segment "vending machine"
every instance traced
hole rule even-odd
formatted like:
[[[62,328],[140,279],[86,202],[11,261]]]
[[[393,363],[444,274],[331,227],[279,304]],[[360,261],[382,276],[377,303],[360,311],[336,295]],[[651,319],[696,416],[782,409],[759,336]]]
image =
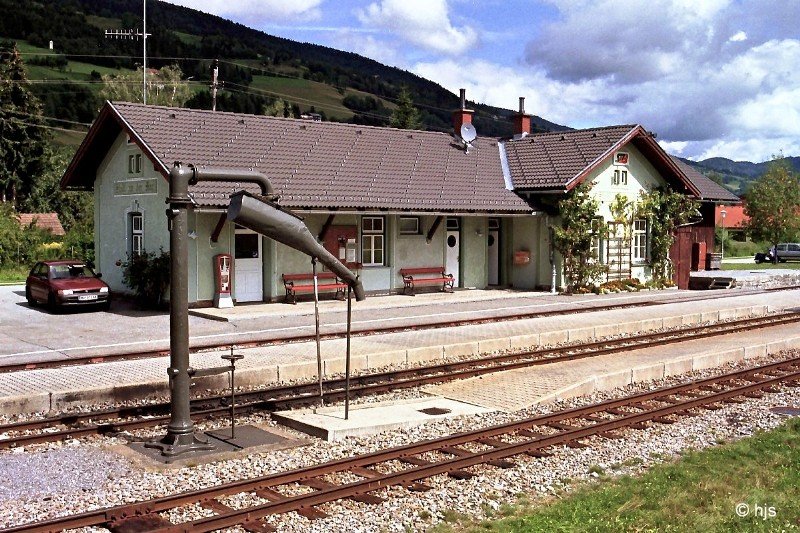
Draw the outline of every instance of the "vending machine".
[[[231,308],[234,306],[231,296],[232,267],[233,261],[231,254],[218,254],[213,257],[214,264],[215,284],[214,306],[218,308]]]

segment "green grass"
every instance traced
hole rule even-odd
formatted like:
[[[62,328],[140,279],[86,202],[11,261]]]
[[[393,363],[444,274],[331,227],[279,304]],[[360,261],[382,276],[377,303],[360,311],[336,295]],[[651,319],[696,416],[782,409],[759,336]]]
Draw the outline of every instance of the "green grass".
[[[26,266],[20,266],[14,265],[10,266],[0,267],[0,283],[5,284],[20,283],[24,283],[30,269]]]
[[[732,263],[722,262],[722,270],[766,270],[791,269],[800,270],[800,262],[796,261],[788,261],[784,263],[779,263],[776,265],[772,263],[762,263],[758,264],[753,261],[746,263]]]
[[[585,485],[563,499],[535,506],[524,502],[514,505],[514,516],[496,521],[486,521],[476,525],[463,521],[456,528],[472,532],[617,532],[624,531],[695,532],[763,531],[800,530],[800,419],[792,419],[778,429],[736,442],[701,451],[689,452],[678,461],[657,465],[638,477],[601,478],[598,485]],[[756,504],[764,509],[774,508],[775,517],[765,519],[754,515]],[[741,519],[734,510],[739,502],[749,505],[750,515]],[[441,531],[453,530],[452,526],[444,524],[437,529]]]

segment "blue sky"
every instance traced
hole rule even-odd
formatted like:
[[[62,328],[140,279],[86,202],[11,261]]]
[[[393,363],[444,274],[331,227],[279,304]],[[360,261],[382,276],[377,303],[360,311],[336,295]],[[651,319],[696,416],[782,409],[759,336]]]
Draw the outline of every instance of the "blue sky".
[[[779,153],[800,156],[800,2],[714,0],[172,0],[176,3],[228,18],[278,36],[354,52],[429,78],[455,93],[464,86],[469,99],[515,110],[518,96],[526,96],[526,111],[574,128],[638,122],[657,134],[659,142],[672,153],[695,159],[720,156],[737,160],[764,161]]]

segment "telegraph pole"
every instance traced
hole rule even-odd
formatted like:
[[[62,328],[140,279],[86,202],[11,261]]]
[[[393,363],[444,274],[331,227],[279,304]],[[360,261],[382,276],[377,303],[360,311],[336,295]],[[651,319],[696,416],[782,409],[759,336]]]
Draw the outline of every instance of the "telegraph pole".
[[[138,29],[120,30],[105,30],[105,38],[126,39],[134,39],[138,41],[139,37],[142,37],[143,41],[143,103],[147,104],[147,84],[146,80],[147,74],[147,55],[146,40],[149,35],[146,31],[146,0],[143,0],[143,30],[139,31]]]
[[[218,72],[219,68],[218,66],[219,62],[218,59],[214,59],[212,63],[212,83],[210,87],[211,88],[212,106],[212,111],[216,111],[216,103],[218,84]]]

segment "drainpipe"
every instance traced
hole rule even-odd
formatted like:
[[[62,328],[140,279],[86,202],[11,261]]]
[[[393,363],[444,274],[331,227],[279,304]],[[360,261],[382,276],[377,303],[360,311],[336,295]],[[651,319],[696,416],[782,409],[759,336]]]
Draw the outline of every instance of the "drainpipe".
[[[198,170],[193,166],[175,162],[170,172],[168,207],[166,212],[170,237],[170,365],[168,372],[170,383],[170,421],[167,427],[167,434],[160,439],[145,443],[146,447],[159,449],[168,462],[177,455],[205,450],[210,450],[214,448],[203,436],[196,434],[190,414],[190,395],[191,373],[189,365],[188,282],[188,213],[193,203],[188,191],[188,185],[207,180],[245,183],[258,183],[264,195],[273,195],[273,188],[266,176],[257,172],[228,169],[212,169]]]
[[[549,259],[551,267],[551,294],[557,294],[556,285],[557,273],[554,250],[553,245],[553,231],[552,227],[550,223],[550,218],[548,215],[546,218],[546,223],[548,228],[549,244]]]

